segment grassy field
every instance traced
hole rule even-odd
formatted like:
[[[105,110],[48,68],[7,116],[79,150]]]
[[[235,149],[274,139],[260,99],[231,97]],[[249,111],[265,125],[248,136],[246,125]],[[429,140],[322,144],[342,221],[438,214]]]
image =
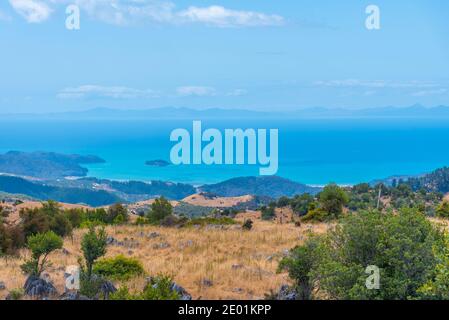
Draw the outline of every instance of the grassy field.
[[[237,226],[229,226],[228,230],[208,228],[185,228],[181,229],[144,226],[115,226],[107,228],[107,234],[124,243],[120,246],[114,245],[108,246],[107,257],[121,254],[139,259],[143,264],[147,275],[155,275],[159,273],[171,274],[178,284],[182,286],[196,299],[260,299],[272,289],[277,290],[281,285],[289,282],[286,274],[277,274],[276,269],[279,261],[287,250],[301,243],[310,231],[318,233],[326,232],[330,225],[323,224],[304,224],[300,227],[296,227],[291,223],[267,222],[256,219],[252,231],[243,231]],[[65,238],[64,247],[69,253],[60,250],[50,255],[51,266],[48,273],[59,292],[63,292],[64,286],[63,276],[66,265],[77,265],[77,259],[81,256],[80,241],[85,230],[75,230],[73,239]],[[22,250],[20,259],[0,259],[0,280],[5,282],[7,290],[0,291],[0,299],[4,298],[9,290],[23,286],[25,278],[19,267],[28,254],[27,250]],[[126,285],[131,289],[141,290],[146,279],[142,277],[128,281]],[[240,222],[248,216],[257,217],[257,212],[237,217]],[[154,232],[159,233],[158,237],[153,238],[148,235]],[[168,248],[160,248],[167,244]]]

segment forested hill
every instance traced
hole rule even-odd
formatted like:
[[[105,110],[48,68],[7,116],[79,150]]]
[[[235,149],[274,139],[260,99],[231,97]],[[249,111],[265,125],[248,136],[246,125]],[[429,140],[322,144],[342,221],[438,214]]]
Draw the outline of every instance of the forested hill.
[[[244,177],[236,178],[215,184],[205,185],[200,188],[203,191],[225,197],[232,197],[245,195],[266,196],[273,198],[277,198],[283,196],[290,196],[307,193],[314,194],[318,193],[321,189],[321,188],[312,187],[283,178],[276,176],[261,176],[259,177]]]
[[[445,193],[449,193],[449,167],[443,167],[445,168],[438,169],[433,172],[419,177],[407,179],[406,184],[410,185],[414,190],[426,189],[424,190]]]
[[[95,190],[76,188],[67,188],[40,184],[32,182],[22,178],[17,177],[0,175],[0,191],[12,194],[23,194],[39,200],[53,200],[61,202],[77,204],[81,203],[96,207],[97,206],[109,205],[122,200],[114,194],[101,190]]]
[[[88,170],[80,165],[81,164],[104,163],[104,160],[96,156],[90,155],[86,156],[78,155],[68,155],[49,152],[27,152],[11,151],[4,154],[0,154],[0,173],[12,174],[22,176],[27,176],[46,179],[52,179],[73,176],[81,177],[86,175]]]

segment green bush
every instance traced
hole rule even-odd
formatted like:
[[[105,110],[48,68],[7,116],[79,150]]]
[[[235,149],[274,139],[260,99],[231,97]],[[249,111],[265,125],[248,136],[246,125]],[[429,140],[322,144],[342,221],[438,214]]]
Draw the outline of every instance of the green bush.
[[[449,201],[443,201],[438,207],[436,211],[437,216],[441,218],[449,218]]]
[[[162,197],[155,199],[151,206],[151,209],[147,216],[147,217],[150,221],[152,223],[156,224],[160,222],[165,218],[173,214],[173,208],[171,204],[168,200],[163,197]]]
[[[253,225],[253,221],[251,219],[247,219],[247,221],[246,219],[242,225],[242,229],[244,230],[247,230],[248,231],[252,229]]]
[[[123,301],[130,300],[143,300],[141,294],[136,294],[130,293],[128,287],[126,286],[122,286],[124,287],[119,288],[116,292],[111,294],[109,298],[111,300]]]
[[[26,261],[21,267],[25,273],[39,277],[48,265],[48,255],[55,250],[62,248],[63,244],[61,237],[60,237],[52,231],[45,232],[47,233],[38,234],[30,236],[27,240],[27,245],[31,251],[32,255],[31,259]]]
[[[317,209],[310,210],[306,215],[301,218],[301,221],[306,222],[324,222],[329,220],[331,218],[330,217],[327,212],[320,208],[315,208]]]
[[[344,207],[349,201],[349,196],[342,188],[335,184],[328,184],[318,196],[319,197],[320,207],[330,216],[334,218],[338,218],[343,212]]]
[[[96,260],[106,254],[107,239],[107,235],[104,228],[100,228],[97,233],[96,228],[91,227],[87,233],[83,237],[81,243],[81,249],[83,253],[86,266],[87,270],[86,272],[88,280],[92,279],[91,278],[93,266]]]
[[[82,267],[80,275],[80,294],[89,298],[94,299],[105,298],[102,296],[101,289],[102,287],[105,282],[105,279],[104,279],[100,276],[93,274],[89,276],[88,275]]]
[[[272,220],[274,219],[276,215],[275,211],[276,205],[275,203],[270,203],[269,206],[263,206],[261,209],[261,216],[262,220]]]
[[[106,220],[105,222],[109,224],[122,224],[128,221],[128,214],[127,210],[122,204],[118,203],[109,207],[107,211]]]
[[[20,215],[23,227],[24,235],[27,238],[38,233],[44,233],[48,231],[52,231],[62,237],[66,236],[71,234],[73,228],[69,219],[58,203],[51,201],[43,202],[41,208],[27,209],[23,209],[20,211]]]
[[[116,292],[110,295],[110,300],[180,300],[180,295],[176,291],[172,290],[172,286],[173,282],[171,277],[166,275],[159,275],[155,277],[152,277],[149,283],[145,286],[144,290],[140,293],[130,293],[128,288],[126,286],[121,288]]]
[[[134,277],[143,275],[144,271],[143,266],[140,261],[132,258],[127,258],[123,255],[119,255],[113,258],[102,259],[96,262],[93,269],[94,273],[109,279],[116,280],[128,280]]]
[[[447,284],[447,281],[438,281],[447,277],[447,268],[442,272],[439,280],[435,274],[438,265],[444,265],[448,261],[439,264],[440,259],[434,252],[441,252],[446,246],[442,231],[434,225],[419,211],[410,209],[403,209],[396,213],[382,213],[378,211],[367,211],[349,215],[343,218],[337,226],[327,234],[313,240],[309,240],[301,247],[292,251],[290,256],[281,263],[281,267],[289,271],[290,275],[298,284],[303,283],[315,284],[320,283],[318,287],[322,294],[331,299],[342,300],[352,299],[357,300],[375,299],[380,300],[398,300],[419,298],[423,292],[444,295],[433,288],[443,284]],[[369,290],[365,285],[368,275],[364,272],[368,266],[377,266],[380,271],[380,282],[381,290]]]
[[[23,288],[16,288],[11,290],[8,295],[10,300],[19,300],[23,297],[25,293]]]
[[[178,293],[172,289],[172,277],[165,275],[158,275],[158,276],[151,278],[151,280],[143,291],[142,296],[143,300],[178,300],[180,297]]]
[[[0,217],[0,256],[5,255],[12,255],[16,254],[18,250],[24,246],[25,242],[24,234],[21,225],[15,225],[11,226],[3,224]]]
[[[139,217],[141,216],[137,217],[136,221],[135,222],[136,225],[146,225],[150,224],[150,221],[145,217]]]

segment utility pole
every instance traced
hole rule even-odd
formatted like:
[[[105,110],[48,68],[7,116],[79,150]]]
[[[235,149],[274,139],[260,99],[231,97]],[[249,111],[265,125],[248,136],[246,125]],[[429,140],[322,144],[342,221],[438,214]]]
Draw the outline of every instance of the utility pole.
[[[382,186],[382,184],[379,184],[379,190],[377,204],[377,210],[379,210],[381,198]]]

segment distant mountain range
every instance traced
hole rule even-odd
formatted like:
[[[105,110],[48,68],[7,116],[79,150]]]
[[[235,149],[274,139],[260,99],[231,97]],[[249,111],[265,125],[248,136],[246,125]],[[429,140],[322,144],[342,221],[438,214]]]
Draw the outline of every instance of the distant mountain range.
[[[429,108],[418,104],[408,107],[401,108],[397,107],[383,107],[360,109],[330,108],[316,107],[290,111],[265,112],[242,109],[227,109],[213,108],[201,110],[171,107],[136,110],[122,110],[106,108],[98,108],[84,111],[37,114],[2,114],[2,119],[21,119],[40,120],[44,119],[65,120],[111,120],[116,119],[121,120],[144,119],[236,119],[300,119],[355,118],[436,118],[449,118],[449,106],[438,106]]]

